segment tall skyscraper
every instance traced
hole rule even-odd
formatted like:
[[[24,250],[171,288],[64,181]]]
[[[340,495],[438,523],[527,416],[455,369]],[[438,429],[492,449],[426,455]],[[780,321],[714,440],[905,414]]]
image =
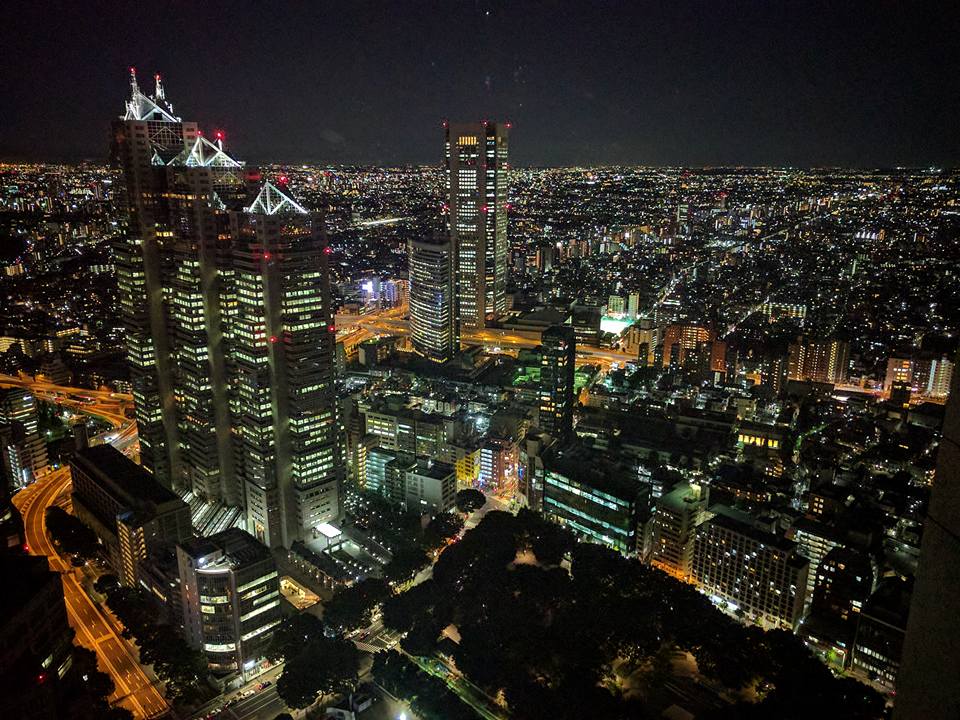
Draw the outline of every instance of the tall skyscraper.
[[[316,525],[337,519],[339,512],[339,488],[345,469],[334,386],[335,331],[330,296],[327,241],[321,217],[308,212],[279,188],[267,182],[249,208],[231,214],[233,280],[236,305],[231,324],[231,370],[235,388],[234,413],[237,438],[236,472],[243,478],[249,531],[268,546],[289,545]]]
[[[459,330],[456,310],[455,283],[455,246],[450,238],[435,237],[430,239],[410,241],[408,250],[410,285],[410,326],[412,343],[417,353],[435,362],[446,362],[459,351]]]
[[[140,92],[133,74],[126,114],[115,125],[116,148],[126,176],[130,213],[129,235],[117,247],[117,265],[144,466],[168,487],[246,510],[248,531],[271,547],[290,544],[318,524],[339,517],[339,486],[344,469],[333,383],[335,338],[329,288],[327,246],[321,217],[309,213],[280,188],[268,182],[225,152],[221,132],[210,141],[193,125],[173,116],[158,76],[155,95],[148,97]]]
[[[171,487],[178,454],[176,410],[173,399],[173,361],[168,342],[164,285],[164,260],[173,234],[163,198],[167,184],[166,164],[195,142],[198,135],[197,123],[183,121],[174,114],[157,74],[154,96],[148,96],[139,89],[135,69],[130,69],[131,97],[126,103],[124,114],[113,123],[113,155],[124,171],[129,222],[127,232],[114,248],[117,278],[139,437],[141,463],[165,484]]]
[[[509,123],[484,123],[446,124],[446,157],[450,235],[457,252],[456,283],[460,322],[466,327],[479,328],[506,311],[506,285],[508,254],[507,241],[508,151]]]
[[[555,325],[544,331],[541,338],[542,348],[540,371],[540,400],[539,404],[540,428],[552,437],[561,441],[566,441],[571,437],[573,430],[574,382],[576,353],[574,329],[570,326]]]

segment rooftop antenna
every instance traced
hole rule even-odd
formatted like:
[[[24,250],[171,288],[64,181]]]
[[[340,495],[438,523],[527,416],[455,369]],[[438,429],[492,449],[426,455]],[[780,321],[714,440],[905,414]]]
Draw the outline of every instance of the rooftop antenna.
[[[132,95],[133,98],[135,98],[139,92],[136,75],[136,68],[131,65],[130,69],[130,80]]]
[[[155,73],[155,100],[159,101],[165,99],[165,95],[161,80],[161,76],[160,73]]]

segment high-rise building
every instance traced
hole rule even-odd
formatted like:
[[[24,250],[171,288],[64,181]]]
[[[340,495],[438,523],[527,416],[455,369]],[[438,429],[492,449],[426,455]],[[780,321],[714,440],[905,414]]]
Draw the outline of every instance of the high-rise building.
[[[266,181],[224,151],[222,132],[209,141],[196,127],[173,116],[158,77],[154,96],[143,95],[133,74],[126,113],[115,125],[116,148],[126,176],[131,231],[117,249],[117,264],[143,463],[164,485],[245,510],[248,530],[269,546],[288,545],[316,525],[339,516],[339,489],[344,463],[333,384],[335,341],[329,284],[328,251],[322,219],[301,207],[283,188]]]
[[[540,428],[554,438],[563,441],[569,439],[573,431],[574,384],[576,352],[575,334],[572,327],[556,325],[544,331],[541,337],[540,388],[539,402]]]
[[[275,628],[281,621],[281,602],[277,569],[270,551],[243,530],[232,528],[211,536],[181,543],[176,547],[181,588],[184,633],[188,644],[204,653],[211,671],[216,674],[247,673],[263,660]]]
[[[793,380],[822,382],[835,384],[842,383],[847,379],[849,352],[849,344],[840,340],[827,340],[801,337],[789,346],[788,377]]]
[[[446,155],[449,225],[450,236],[457,253],[456,284],[459,319],[465,328],[483,328],[487,322],[506,311],[506,283],[508,258],[507,235],[508,161],[508,139],[509,123],[484,122],[478,123],[449,123],[446,127]]]
[[[199,132],[196,123],[183,121],[172,112],[158,74],[154,95],[148,96],[139,89],[135,70],[131,68],[131,96],[121,117],[113,123],[113,156],[123,169],[129,222],[128,231],[115,246],[115,261],[120,302],[138,431],[141,464],[168,486],[173,484],[174,469],[178,455],[177,422],[172,383],[174,358],[169,347],[164,284],[167,273],[165,268],[173,234],[164,197],[167,187],[166,164],[195,142]]]
[[[346,468],[334,384],[335,331],[330,296],[327,241],[321,218],[307,212],[279,188],[267,182],[248,209],[230,214],[233,249],[231,266],[235,303],[231,320],[231,372],[234,388],[234,424],[237,429],[236,473],[243,479],[249,532],[270,547],[287,546],[306,535],[311,528],[339,517],[339,492]]]
[[[4,455],[2,462],[6,469],[3,474],[8,474],[8,490],[12,492],[25,486],[47,470],[48,462],[45,442],[39,433],[39,422],[36,401],[33,395],[24,388],[13,387],[0,390],[0,424],[10,428],[0,441],[0,451]]]
[[[57,706],[60,683],[72,665],[73,630],[69,627],[61,577],[49,568],[47,558],[20,554],[0,554],[0,571],[9,584],[0,598],[0,717],[51,720],[58,717]]]
[[[459,324],[457,318],[457,302],[455,294],[455,246],[450,238],[436,237],[428,240],[410,240],[408,250],[410,288],[409,292],[410,324],[411,341],[416,352],[430,360],[437,362],[446,362],[459,351]]]

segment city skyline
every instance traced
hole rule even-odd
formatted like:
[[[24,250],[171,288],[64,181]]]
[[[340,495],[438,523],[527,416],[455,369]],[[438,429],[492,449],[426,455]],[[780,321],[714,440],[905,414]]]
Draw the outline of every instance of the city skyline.
[[[20,7],[16,23],[46,20],[33,45],[6,54],[36,61],[1,97],[17,108],[0,148],[0,571],[12,580],[0,608],[0,715],[5,719],[268,720],[317,715],[384,720],[632,720],[636,718],[942,720],[960,718],[960,550],[956,532],[960,515],[960,167],[858,168],[855,158],[953,156],[959,93],[950,94],[951,24],[916,6],[693,4],[456,3],[156,4],[135,9],[106,0],[92,6]],[[679,165],[676,158],[760,156],[771,149],[778,158],[845,157],[827,169]],[[110,162],[5,162],[4,147],[25,146],[38,155],[84,146],[95,124]],[[540,168],[526,163],[583,157],[589,164]],[[65,89],[55,63],[83,70]],[[647,157],[671,159],[667,167],[626,164]]]
[[[307,8],[281,7],[264,22],[254,7],[241,4],[136,10],[107,1],[98,14],[73,5],[41,4],[21,7],[0,32],[9,56],[0,74],[8,127],[0,141],[1,158],[36,160],[106,159],[102,130],[117,69],[139,64],[143,77],[162,69],[176,87],[179,104],[203,110],[197,117],[203,127],[221,128],[252,162],[351,164],[442,163],[433,134],[442,121],[475,121],[492,116],[513,122],[519,142],[513,160],[517,166],[624,165],[673,166],[952,166],[960,162],[960,140],[948,129],[958,110],[955,34],[956,20],[927,7],[810,4],[794,8],[722,4],[639,5],[597,9],[541,2],[518,12],[499,2],[448,7],[428,2],[412,8],[376,3],[353,6],[320,3]],[[70,67],[97,68],[93,73],[70,74]],[[423,49],[405,53],[414,37]]]

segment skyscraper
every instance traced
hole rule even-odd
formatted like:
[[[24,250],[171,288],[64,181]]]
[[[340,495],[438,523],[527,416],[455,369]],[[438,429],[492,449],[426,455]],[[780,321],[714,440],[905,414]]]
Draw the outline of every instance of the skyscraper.
[[[168,486],[173,484],[173,469],[178,457],[176,410],[173,401],[171,352],[168,348],[164,284],[164,259],[173,235],[163,197],[167,182],[166,164],[199,137],[197,124],[183,121],[175,115],[157,74],[154,96],[148,96],[139,89],[135,70],[130,68],[131,97],[126,103],[124,114],[113,123],[113,155],[124,171],[129,222],[127,232],[114,247],[121,309],[138,430],[142,465]]]
[[[193,125],[173,116],[158,76],[155,95],[143,96],[133,75],[126,115],[115,124],[116,148],[127,180],[131,231],[117,249],[118,273],[144,465],[169,487],[245,509],[249,531],[268,546],[288,545],[316,525],[339,516],[339,486],[344,469],[333,383],[335,337],[329,289],[327,247],[322,218],[309,213],[275,184],[267,183],[224,150],[222,132],[210,141]]]
[[[563,441],[568,440],[573,432],[574,381],[576,353],[574,329],[570,326],[555,325],[544,331],[541,338],[542,348],[540,368],[540,428],[554,438]]]
[[[233,411],[237,437],[236,472],[243,478],[249,532],[269,546],[288,545],[318,524],[336,519],[339,514],[339,488],[345,469],[334,388],[335,331],[330,296],[327,241],[321,217],[308,212],[279,188],[268,182],[245,211],[231,213],[233,287],[236,305],[231,323],[231,371],[236,394]]]
[[[446,124],[446,157],[450,235],[457,252],[456,284],[460,321],[465,327],[479,328],[506,311],[507,235],[508,155],[508,137],[509,123],[484,123]]]
[[[457,317],[454,279],[455,263],[455,246],[449,238],[435,237],[430,239],[410,241],[408,250],[410,285],[410,319],[411,339],[416,353],[436,362],[445,362],[459,351],[459,331]]]

